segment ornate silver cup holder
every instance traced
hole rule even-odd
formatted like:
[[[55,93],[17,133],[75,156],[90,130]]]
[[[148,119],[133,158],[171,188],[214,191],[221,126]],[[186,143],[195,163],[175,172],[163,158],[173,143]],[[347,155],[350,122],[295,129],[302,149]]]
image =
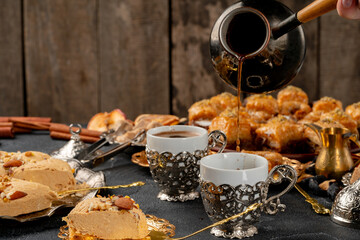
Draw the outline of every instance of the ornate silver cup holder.
[[[210,233],[218,237],[229,238],[236,238],[241,239],[245,237],[250,237],[258,233],[257,229],[254,225],[259,219],[262,211],[268,214],[275,214],[279,211],[284,211],[286,207],[285,205],[281,203],[279,197],[286,193],[295,185],[297,177],[295,170],[291,167],[287,165],[278,165],[270,173],[268,178],[264,181],[258,182],[254,185],[241,184],[237,186],[232,186],[227,184],[223,184],[218,186],[211,182],[201,181],[201,194],[206,213],[213,222],[217,222],[230,217],[236,214],[243,212],[251,205],[255,203],[262,203],[261,207],[219,226],[213,227]],[[268,198],[268,193],[269,185],[281,183],[285,179],[289,180],[289,185],[280,193],[269,198]]]
[[[222,152],[226,145],[226,135],[222,132],[217,130],[210,133],[208,137],[208,146],[204,149],[196,151],[192,153],[184,151],[177,154],[173,154],[169,152],[164,152],[160,153],[147,147],[146,148],[146,153],[149,165],[150,171],[154,180],[158,185],[161,190],[160,191],[157,197],[162,200],[171,201],[181,201],[181,202],[197,199],[200,195],[196,190],[199,185],[199,172],[200,170],[199,163],[202,157],[206,156],[211,148],[218,144],[222,144],[218,152]]]

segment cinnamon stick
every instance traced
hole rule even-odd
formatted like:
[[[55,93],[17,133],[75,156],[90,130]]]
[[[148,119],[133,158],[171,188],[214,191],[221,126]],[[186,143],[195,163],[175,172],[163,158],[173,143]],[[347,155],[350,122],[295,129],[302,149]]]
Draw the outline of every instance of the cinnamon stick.
[[[32,130],[28,128],[25,128],[14,126],[14,123],[12,122],[1,122],[0,120],[0,127],[11,127],[13,129],[13,133],[30,133]]]
[[[33,122],[37,122],[50,123],[51,122],[51,118],[47,117],[19,117],[11,116],[13,117],[9,117],[9,118],[11,122],[14,121],[20,121]]]
[[[0,117],[0,122],[10,122],[10,118],[8,117]]]
[[[55,123],[51,123],[49,129],[52,133],[52,131],[59,132],[70,133],[70,128],[68,125],[64,124]],[[85,129],[87,128],[82,128],[80,134],[80,136],[84,136],[93,137],[99,139],[100,135],[102,134],[102,132],[93,130]],[[73,127],[74,132],[75,131],[79,129],[77,127]]]
[[[32,131],[32,129],[28,128],[26,128],[14,126],[13,129],[13,130],[15,134],[18,133],[31,133]]]
[[[72,135],[71,133],[68,133],[56,131],[50,131],[50,136],[55,139],[67,140],[71,140],[70,139]],[[80,133],[80,139],[85,142],[87,143],[91,143],[95,142],[100,139],[99,137],[95,137],[82,135]]]
[[[35,122],[51,122],[51,118],[47,117],[34,117],[16,116],[2,116],[4,117],[0,117],[0,122],[9,122],[18,121]]]
[[[19,120],[12,119],[12,123],[13,122],[15,127],[23,128],[27,129],[40,130],[49,130],[50,124],[49,122],[44,122],[26,121],[22,120],[18,119]]]
[[[13,127],[13,123],[11,122],[1,122],[0,120],[0,127]]]
[[[0,127],[0,138],[14,138],[14,134],[13,129],[12,127]]]

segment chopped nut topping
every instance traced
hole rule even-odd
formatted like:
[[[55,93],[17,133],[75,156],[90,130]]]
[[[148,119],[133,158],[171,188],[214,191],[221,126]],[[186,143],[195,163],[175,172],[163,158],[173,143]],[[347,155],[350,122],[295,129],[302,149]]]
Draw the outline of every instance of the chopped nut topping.
[[[121,209],[130,210],[133,208],[134,204],[132,200],[130,198],[122,197],[123,198],[119,198],[114,201],[115,206],[116,206]]]
[[[29,157],[34,156],[33,152],[29,151],[27,151],[27,153],[26,151],[24,155],[27,157]]]
[[[12,159],[8,161],[3,164],[4,169],[5,168],[14,167],[18,167],[22,165],[24,163],[21,161],[16,159]]]
[[[1,178],[0,176],[0,181],[1,183],[10,182],[10,178],[7,176],[2,176]]]
[[[10,195],[9,199],[12,200],[18,199],[26,196],[27,194],[27,193],[20,191],[16,191]]]

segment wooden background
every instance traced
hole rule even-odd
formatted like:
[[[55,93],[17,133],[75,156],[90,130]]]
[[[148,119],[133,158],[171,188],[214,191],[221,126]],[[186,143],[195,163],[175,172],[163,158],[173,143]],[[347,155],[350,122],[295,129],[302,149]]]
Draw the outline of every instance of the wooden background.
[[[68,123],[77,122],[86,123],[94,113],[121,108],[131,120],[141,113],[172,113],[182,117],[187,116],[187,110],[194,102],[225,91],[235,92],[224,84],[212,68],[209,52],[209,37],[212,25],[226,7],[230,6],[234,1],[226,0],[0,0],[0,116],[24,115],[53,117],[53,121]],[[301,87],[308,93],[310,100],[316,100],[323,96],[329,96],[339,99],[346,105],[360,100],[360,21],[346,20],[340,17],[334,11],[303,25],[307,44],[307,54],[303,68],[292,84]],[[282,0],[286,5],[296,12],[312,1]]]

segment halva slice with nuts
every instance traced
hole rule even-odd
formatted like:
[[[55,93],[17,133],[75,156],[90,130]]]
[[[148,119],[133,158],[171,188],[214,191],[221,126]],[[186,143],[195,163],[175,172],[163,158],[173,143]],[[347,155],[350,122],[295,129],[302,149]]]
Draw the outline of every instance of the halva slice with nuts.
[[[19,167],[27,163],[35,163],[44,160],[51,158],[49,157],[51,156],[45,153],[36,151],[18,152],[12,152],[0,151],[0,176],[7,175],[11,175],[13,172],[14,167]]]
[[[120,196],[104,197],[98,197],[87,199],[78,203],[72,211],[62,220],[66,221],[69,231],[69,239],[134,239],[132,240],[148,239],[149,230],[148,229],[146,217],[134,200],[127,196],[125,197]]]
[[[5,175],[24,180],[40,183],[50,187],[54,191],[58,192],[82,188],[86,188],[87,184],[77,184],[77,183],[74,177],[73,171],[67,162],[59,159],[52,158],[48,154],[36,151],[18,152],[10,152],[0,151],[0,177]]]
[[[13,159],[21,161],[22,163],[29,162],[33,162],[45,160],[50,158],[51,156],[45,153],[37,151],[33,151],[19,152],[21,151],[16,152],[12,152],[0,151],[0,162],[3,163]]]
[[[52,190],[57,192],[76,188],[76,181],[74,177],[73,172],[71,168],[68,163],[62,160],[51,158],[44,160],[35,162],[28,162],[18,167],[14,167],[13,172],[11,176],[14,178],[40,183],[47,186]]]
[[[20,180],[11,178],[7,176],[2,176],[4,177],[0,177],[0,216],[16,216],[29,213],[35,212],[51,207],[52,203],[57,197],[56,193],[52,191],[49,187],[38,183]]]

